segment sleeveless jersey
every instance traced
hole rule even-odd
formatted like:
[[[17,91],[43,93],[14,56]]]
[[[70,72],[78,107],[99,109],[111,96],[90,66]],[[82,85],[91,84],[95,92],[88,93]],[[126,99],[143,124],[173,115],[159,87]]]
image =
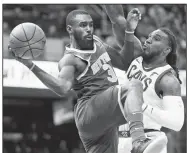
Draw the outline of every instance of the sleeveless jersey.
[[[169,65],[167,65],[160,67],[149,69],[145,69],[142,64],[143,58],[141,57],[139,57],[134,60],[133,61],[129,67],[126,73],[126,76],[128,80],[131,80],[132,78],[137,79],[141,81],[143,85],[143,90],[144,90],[143,94],[144,102],[160,109],[163,109],[163,100],[161,96],[156,93],[155,89],[155,85],[158,79],[162,77],[163,75],[172,70],[171,66]],[[155,129],[159,130],[161,129],[161,125],[159,125],[156,121],[152,120],[149,116],[147,116],[144,114],[143,116],[144,128],[151,129]]]
[[[78,101],[88,99],[94,95],[98,94],[107,89],[111,86],[118,84],[118,80],[112,66],[110,57],[109,56],[107,52],[105,47],[102,42],[98,37],[94,36],[94,49],[92,50],[80,50],[73,48],[66,47],[65,55],[66,54],[72,54],[77,57],[86,62],[87,66],[83,72],[76,78],[73,89],[76,91],[78,97]]]

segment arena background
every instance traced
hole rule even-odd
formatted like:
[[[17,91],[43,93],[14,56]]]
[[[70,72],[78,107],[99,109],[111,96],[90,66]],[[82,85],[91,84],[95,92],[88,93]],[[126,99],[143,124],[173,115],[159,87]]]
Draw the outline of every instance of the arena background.
[[[68,13],[74,9],[85,9],[90,13],[94,20],[95,34],[103,39],[105,42],[118,49],[114,38],[112,34],[110,21],[100,5],[33,5],[3,4],[3,153],[52,153],[83,153],[85,152],[78,136],[73,117],[73,106],[75,102],[73,97],[60,99],[53,93],[46,88],[28,69],[18,62],[14,60],[8,51],[7,47],[10,33],[13,28],[17,25],[24,22],[32,22],[40,26],[44,31],[47,37],[45,53],[33,61],[43,69],[54,76],[58,76],[57,63],[63,55],[64,47],[69,41],[65,26],[65,19]],[[142,14],[142,18],[135,33],[143,43],[149,33],[160,26],[166,26],[174,32],[177,38],[178,46],[177,52],[178,58],[177,64],[180,70],[180,77],[182,81],[182,95],[185,104],[186,102],[186,21],[185,5],[157,5],[138,5],[129,5],[123,5],[124,9],[125,15],[134,7],[138,7]],[[181,131],[177,132],[165,129],[161,129],[166,131],[169,140],[168,147],[168,153],[186,153],[186,122]],[[123,74],[125,73],[116,69],[116,72],[121,82]]]

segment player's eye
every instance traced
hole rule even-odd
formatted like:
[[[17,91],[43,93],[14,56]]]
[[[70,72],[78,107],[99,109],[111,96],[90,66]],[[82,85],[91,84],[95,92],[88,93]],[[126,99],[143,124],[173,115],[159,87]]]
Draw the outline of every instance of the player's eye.
[[[156,36],[153,38],[157,41],[160,41],[160,37]]]
[[[83,22],[84,23],[80,23],[80,27],[84,27],[83,28],[87,26],[87,23]]]
[[[93,27],[93,23],[90,23],[90,27]]]

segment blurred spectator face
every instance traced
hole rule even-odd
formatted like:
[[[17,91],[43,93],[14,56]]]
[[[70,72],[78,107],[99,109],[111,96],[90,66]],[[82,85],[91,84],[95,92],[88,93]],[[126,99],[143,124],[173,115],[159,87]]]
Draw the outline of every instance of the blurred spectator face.
[[[149,34],[148,38],[145,42],[143,46],[143,50],[144,52],[143,56],[145,60],[148,59],[150,59],[148,60],[155,58],[153,57],[157,57],[160,58],[164,51],[168,50],[170,48],[169,45],[168,37],[165,33],[160,30],[157,30],[153,31],[153,32]]]
[[[90,15],[82,14],[78,14],[80,15],[76,15],[74,24],[72,26],[72,33],[76,42],[79,46],[81,50],[89,50],[93,49],[93,21]]]
[[[49,28],[49,34],[53,36],[56,32],[57,30],[56,26],[55,25],[51,25]]]
[[[65,140],[61,140],[60,143],[60,149],[62,150],[66,150],[67,148],[67,144]]]

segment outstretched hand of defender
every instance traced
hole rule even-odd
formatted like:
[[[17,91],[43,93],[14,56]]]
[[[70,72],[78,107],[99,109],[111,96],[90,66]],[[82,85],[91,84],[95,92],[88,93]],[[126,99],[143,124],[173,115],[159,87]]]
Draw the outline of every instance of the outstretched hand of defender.
[[[33,64],[32,60],[28,59],[23,59],[20,57],[19,57],[13,52],[12,47],[11,49],[9,45],[8,44],[8,49],[13,57],[18,61],[23,64],[29,68],[31,68]]]
[[[130,31],[135,31],[136,28],[139,21],[140,19],[141,21],[141,14],[138,8],[134,8],[128,13],[127,20],[127,29],[125,30]]]

